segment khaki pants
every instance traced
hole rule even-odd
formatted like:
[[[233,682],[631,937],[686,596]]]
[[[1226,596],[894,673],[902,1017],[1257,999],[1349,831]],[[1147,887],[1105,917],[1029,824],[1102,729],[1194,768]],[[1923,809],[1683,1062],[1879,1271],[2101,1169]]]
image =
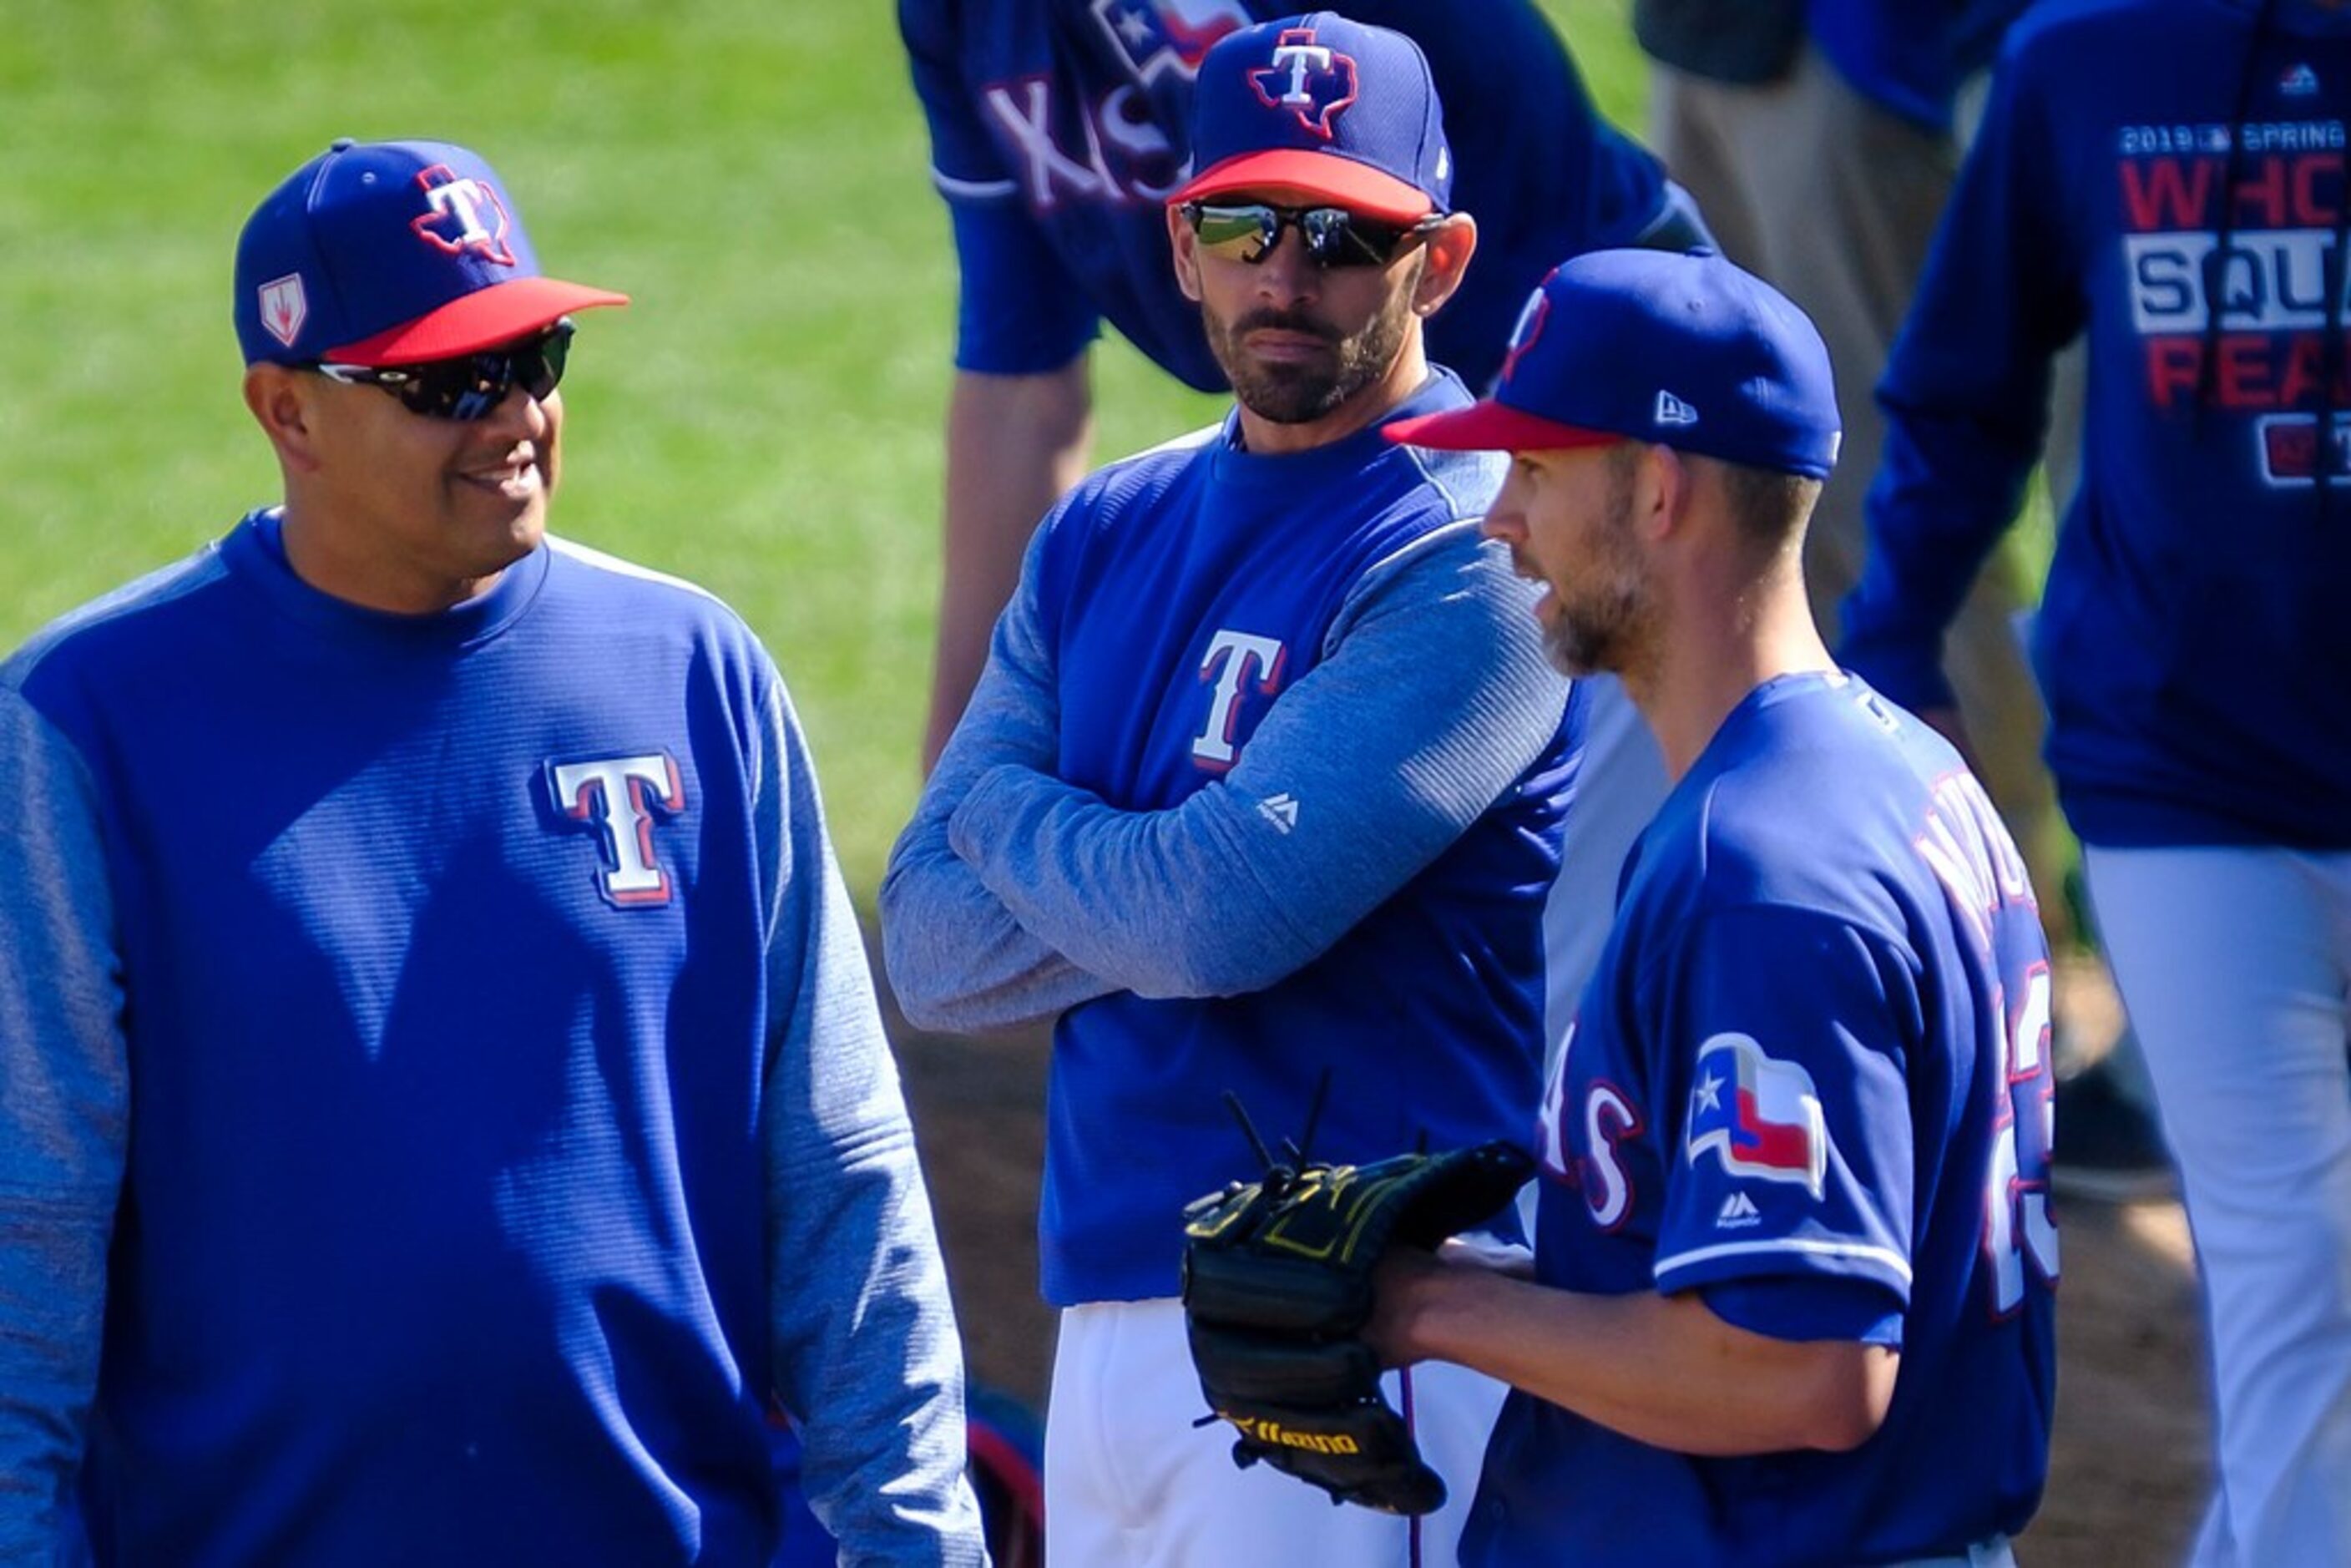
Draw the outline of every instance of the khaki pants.
[[[1652,62],[1652,144],[1675,179],[1691,192],[1727,256],[1784,290],[1816,322],[1830,352],[1845,435],[1839,464],[1823,494],[1805,551],[1808,591],[1824,635],[1834,645],[1840,601],[1858,579],[1865,555],[1863,501],[1877,467],[1885,431],[1873,391],[1912,297],[1957,170],[1955,145],[1862,97],[1808,46],[1786,78],[1762,87],[1719,84]],[[1984,781],[2028,859],[2053,944],[2073,937],[2061,892],[2063,838],[2041,752],[2044,713],[2019,645],[2014,620],[2023,597],[2013,561],[1996,551],[1974,586],[1946,643],[1945,659]]]

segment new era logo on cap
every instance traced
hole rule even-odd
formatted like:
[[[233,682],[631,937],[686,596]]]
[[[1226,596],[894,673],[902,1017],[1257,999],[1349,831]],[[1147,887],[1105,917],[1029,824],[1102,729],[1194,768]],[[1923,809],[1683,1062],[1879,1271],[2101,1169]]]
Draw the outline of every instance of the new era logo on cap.
[[[1684,426],[1696,424],[1699,420],[1697,410],[1670,392],[1660,389],[1657,392],[1654,418],[1659,426]]]

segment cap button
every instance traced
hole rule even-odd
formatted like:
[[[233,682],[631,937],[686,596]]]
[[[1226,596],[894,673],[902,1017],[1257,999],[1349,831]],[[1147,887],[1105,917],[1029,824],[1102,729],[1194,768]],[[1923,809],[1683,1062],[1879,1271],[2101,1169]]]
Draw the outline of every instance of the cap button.
[[[329,152],[339,152],[350,150],[356,144],[354,139],[348,137],[338,137],[331,142]]]

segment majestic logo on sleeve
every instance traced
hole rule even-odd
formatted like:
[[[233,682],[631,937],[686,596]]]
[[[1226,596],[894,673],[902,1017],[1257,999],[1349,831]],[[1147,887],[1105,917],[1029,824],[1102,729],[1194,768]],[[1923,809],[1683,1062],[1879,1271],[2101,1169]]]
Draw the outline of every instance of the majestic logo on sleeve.
[[[1292,28],[1280,33],[1270,66],[1249,71],[1248,78],[1259,100],[1269,108],[1292,111],[1301,126],[1324,141],[1334,137],[1336,117],[1357,99],[1357,69],[1353,58],[1314,43],[1313,28]]]
[[[656,808],[663,817],[675,817],[685,806],[676,761],[664,752],[548,764],[547,774],[556,810],[569,821],[595,827],[601,837],[605,857],[598,883],[606,901],[622,907],[667,904],[674,894],[670,878],[656,856],[653,836]]]
[[[1816,1198],[1822,1194],[1831,1142],[1812,1076],[1801,1065],[1770,1058],[1752,1038],[1737,1032],[1712,1036],[1698,1051],[1688,1113],[1686,1158],[1693,1167],[1711,1151],[1730,1176],[1801,1184]]]
[[[451,256],[473,253],[495,264],[507,267],[517,266],[517,258],[506,242],[511,221],[507,207],[495,187],[485,181],[457,176],[444,164],[436,164],[420,172],[416,179],[431,209],[412,221],[412,228],[423,240]]]
[[[1252,690],[1270,695],[1279,691],[1286,650],[1278,640],[1221,628],[1213,634],[1197,673],[1202,683],[1214,683],[1206,724],[1191,747],[1196,767],[1218,773],[1230,768],[1238,756],[1239,719],[1245,695]]]
[[[1235,0],[1092,0],[1091,11],[1105,36],[1137,81],[1146,83],[1171,69],[1186,79],[1193,79],[1205,55],[1219,38],[1249,24],[1249,13]]]

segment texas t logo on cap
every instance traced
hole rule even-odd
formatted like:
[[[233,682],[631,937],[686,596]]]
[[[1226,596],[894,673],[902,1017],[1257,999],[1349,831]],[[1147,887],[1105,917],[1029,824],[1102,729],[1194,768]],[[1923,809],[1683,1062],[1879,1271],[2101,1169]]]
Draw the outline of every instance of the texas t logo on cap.
[[[417,175],[417,182],[433,211],[419,215],[411,226],[430,243],[453,255],[471,249],[496,265],[513,267],[517,260],[505,241],[509,224],[508,211],[495,187],[485,180],[456,175],[444,164],[436,164]]]
[[[1426,57],[1410,37],[1389,29],[1357,23],[1328,11],[1262,22],[1224,36],[1208,52],[1197,73],[1190,136],[1196,175],[1168,198],[1171,205],[1243,193],[1274,201],[1327,203],[1383,222],[1407,224],[1449,209],[1451,165],[1434,83]]]
[[[1304,128],[1325,140],[1332,138],[1336,117],[1357,99],[1357,63],[1350,57],[1316,43],[1313,28],[1301,27],[1281,31],[1271,65],[1248,73],[1248,78],[1266,107],[1292,110]]]

